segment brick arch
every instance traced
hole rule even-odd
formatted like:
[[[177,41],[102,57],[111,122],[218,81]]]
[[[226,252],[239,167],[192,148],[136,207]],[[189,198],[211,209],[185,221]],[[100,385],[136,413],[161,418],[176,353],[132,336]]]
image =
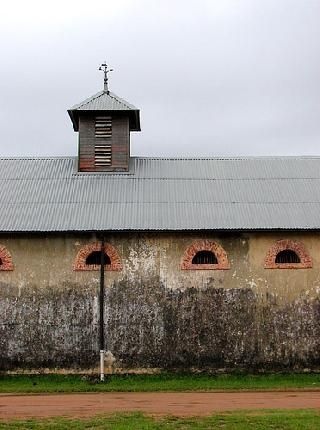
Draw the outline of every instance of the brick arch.
[[[308,268],[312,268],[312,258],[308,253],[303,243],[298,241],[288,240],[278,240],[269,250],[265,258],[264,267],[268,269],[291,269]],[[298,256],[300,260],[300,263],[276,263],[275,261],[278,253],[285,250],[290,250],[295,252]]]
[[[182,270],[225,270],[230,268],[227,255],[225,251],[222,246],[217,243],[213,241],[207,240],[196,240],[186,249],[181,262],[180,266]],[[198,251],[210,251],[214,253],[217,259],[218,264],[192,264],[192,260]]]
[[[14,270],[13,262],[12,261],[12,257],[10,253],[5,246],[1,245],[0,246],[0,258],[1,262],[0,267],[0,271],[10,271]]]
[[[74,265],[74,271],[91,271],[100,270],[100,265],[86,265],[86,258],[94,251],[101,251],[101,242],[94,242],[96,243],[91,243],[84,246],[80,249],[76,257]],[[118,271],[122,270],[122,266],[120,257],[116,249],[111,245],[107,243],[104,247],[105,252],[110,259],[111,263],[110,265],[105,265],[105,270],[110,271]]]

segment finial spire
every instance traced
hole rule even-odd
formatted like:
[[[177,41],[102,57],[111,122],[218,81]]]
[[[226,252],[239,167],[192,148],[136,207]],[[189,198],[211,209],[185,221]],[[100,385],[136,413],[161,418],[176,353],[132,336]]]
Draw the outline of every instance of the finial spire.
[[[112,69],[108,69],[108,67],[105,60],[105,62],[99,67],[99,70],[104,72],[104,92],[109,93],[108,84],[108,73],[114,70]]]

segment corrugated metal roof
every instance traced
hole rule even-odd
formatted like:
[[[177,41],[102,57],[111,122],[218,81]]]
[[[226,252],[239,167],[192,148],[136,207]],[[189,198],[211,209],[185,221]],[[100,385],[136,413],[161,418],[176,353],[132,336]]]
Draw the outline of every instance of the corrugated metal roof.
[[[83,110],[87,111],[92,110],[103,110],[114,111],[118,110],[122,111],[127,110],[139,110],[135,106],[129,103],[115,94],[111,92],[100,91],[94,95],[79,103],[70,108],[71,111],[76,110]]]
[[[140,131],[140,116],[139,109],[133,105],[111,92],[101,91],[79,103],[75,105],[68,110],[68,113],[73,123],[74,130],[77,131],[79,130],[79,112],[89,112],[93,111],[100,112],[127,112],[130,120],[130,130],[135,131]]]
[[[76,158],[0,158],[0,232],[18,231],[85,231],[116,230],[188,230],[207,229],[211,230],[270,229],[320,229],[320,157],[285,157],[186,159],[132,158],[129,173],[78,173],[76,169]]]

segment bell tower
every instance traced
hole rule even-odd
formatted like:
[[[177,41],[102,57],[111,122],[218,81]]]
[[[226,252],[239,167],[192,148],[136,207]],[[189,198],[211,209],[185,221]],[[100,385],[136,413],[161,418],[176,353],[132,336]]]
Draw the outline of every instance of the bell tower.
[[[69,109],[68,113],[72,121],[74,130],[79,133],[78,156],[78,171],[85,172],[101,172],[128,171],[129,167],[130,149],[130,131],[140,131],[140,112],[136,107],[109,91],[108,84],[108,73],[113,70],[108,68],[107,64],[103,63],[99,68],[104,74],[104,85],[103,90]]]

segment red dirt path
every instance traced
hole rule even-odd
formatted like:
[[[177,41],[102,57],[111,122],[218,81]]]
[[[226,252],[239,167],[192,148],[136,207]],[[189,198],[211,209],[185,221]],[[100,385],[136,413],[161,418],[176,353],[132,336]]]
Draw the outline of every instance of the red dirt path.
[[[61,416],[76,417],[85,417],[103,413],[141,411],[148,414],[159,415],[192,416],[209,415],[216,412],[241,409],[254,409],[271,408],[289,409],[312,408],[320,409],[320,392],[314,391],[293,392],[211,392],[175,393],[171,392],[167,393],[162,392],[150,393],[104,393],[29,395],[20,395],[0,394],[0,419]]]

